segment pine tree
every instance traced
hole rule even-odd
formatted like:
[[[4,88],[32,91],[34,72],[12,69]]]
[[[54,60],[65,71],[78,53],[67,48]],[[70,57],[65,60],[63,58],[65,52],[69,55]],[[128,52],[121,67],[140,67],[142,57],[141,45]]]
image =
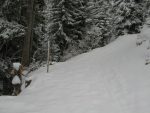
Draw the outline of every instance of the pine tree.
[[[150,0],[143,0],[142,3],[144,8],[145,8],[144,12],[145,12],[147,17],[150,16]]]
[[[90,16],[89,14],[90,19],[88,19],[88,23],[89,21],[91,25],[92,24],[91,30],[89,35],[93,43],[93,39],[95,43],[93,47],[95,48],[96,47],[103,46],[107,44],[112,36],[112,26],[113,22],[112,19],[112,15],[110,13],[112,6],[110,2],[111,1],[98,0],[96,1],[92,0],[89,2],[89,6],[87,10],[89,13],[90,11]]]
[[[4,59],[8,59],[6,58],[9,57],[13,58],[17,56],[18,57],[21,51],[21,49],[23,40],[22,36],[23,37],[25,33],[25,27],[20,23],[21,17],[20,6],[21,8],[21,1],[6,0],[2,0],[0,3],[0,45],[1,43],[0,50],[0,58]]]
[[[1,43],[0,50],[0,58],[5,59],[8,57],[12,59],[13,61],[19,61],[21,60],[22,52],[22,48],[25,35],[26,35],[25,32],[27,25],[27,18],[28,20],[27,11],[27,0],[16,0],[18,1],[10,0],[3,0],[1,1],[0,2],[0,45]],[[33,52],[36,50],[39,42],[44,36],[43,30],[44,22],[43,13],[41,13],[45,4],[44,5],[44,0],[36,0],[34,4],[35,15],[35,19],[33,33]],[[15,57],[15,60],[14,59]]]
[[[77,48],[79,43],[79,40],[82,40],[82,37],[85,31],[84,32],[85,24],[85,9],[86,1],[80,0],[52,0],[52,11],[53,9],[52,16],[52,25],[50,29],[51,31],[49,32],[53,35],[55,44],[58,45],[59,51],[61,53],[57,53],[61,56],[65,56],[64,55],[67,51],[67,50],[71,52],[73,50],[72,48],[75,47],[74,49],[78,49]]]
[[[116,34],[117,36],[125,34],[126,34],[130,33],[128,34],[138,33],[140,32],[140,28],[142,25],[144,21],[144,18],[143,7],[137,3],[136,3],[132,0],[126,0],[122,1],[119,1],[115,2],[114,9],[113,9],[115,12],[115,29],[117,33]]]

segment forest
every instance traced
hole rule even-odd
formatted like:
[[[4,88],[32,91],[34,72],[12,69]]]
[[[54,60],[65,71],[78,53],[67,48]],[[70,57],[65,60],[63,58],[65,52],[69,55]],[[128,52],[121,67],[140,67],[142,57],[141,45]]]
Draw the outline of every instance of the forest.
[[[121,35],[139,33],[146,19],[149,15],[149,11],[150,1],[148,0],[84,0],[16,0],[18,1],[10,0],[1,0],[0,3],[0,54],[1,64],[3,61],[8,62],[5,64],[9,64],[9,62],[21,62],[25,66],[26,66],[44,63],[47,60],[48,40],[50,44],[50,61],[60,62],[65,61],[70,58],[79,54],[84,53],[96,48],[105,46],[114,40]]]
[[[150,113],[150,103],[149,99],[150,91],[150,6],[150,0],[0,0],[0,113]]]

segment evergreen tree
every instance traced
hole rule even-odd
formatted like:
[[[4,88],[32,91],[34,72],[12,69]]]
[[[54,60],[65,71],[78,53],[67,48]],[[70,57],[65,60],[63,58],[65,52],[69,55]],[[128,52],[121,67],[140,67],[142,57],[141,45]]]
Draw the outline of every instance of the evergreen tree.
[[[89,33],[90,39],[93,43],[93,39],[95,43],[93,47],[93,48],[106,45],[109,41],[112,35],[112,26],[113,22],[112,19],[112,15],[110,13],[112,6],[110,1],[106,0],[107,1],[101,0],[96,0],[98,1],[92,0],[89,3],[89,5],[87,9],[88,13],[89,11],[90,13],[89,17],[88,22],[90,22],[90,24],[92,24],[91,28],[92,28]]]
[[[116,34],[117,36],[130,33],[128,34],[138,33],[140,32],[140,28],[143,24],[145,17],[143,16],[145,16],[143,12],[144,11],[142,6],[140,4],[136,3],[132,0],[126,0],[122,1],[123,0],[115,2],[114,9],[113,9],[115,12],[115,26]]]
[[[17,56],[18,57],[21,51],[20,49],[21,49],[23,41],[23,37],[25,33],[25,27],[20,23],[21,17],[21,8],[20,10],[21,5],[21,1],[6,0],[2,0],[0,3],[1,7],[0,8],[0,45],[1,43],[0,50],[0,58],[4,59],[8,59],[6,58],[9,57],[13,58]]]
[[[54,61],[58,61],[66,59],[76,55],[98,47],[104,46],[109,43],[111,39],[115,36],[116,38],[121,35],[128,33],[136,33],[140,32],[140,28],[142,25],[145,19],[149,14],[150,4],[149,0],[34,0],[34,24],[32,28],[33,32],[32,51],[31,56],[34,61],[41,61],[46,60],[47,44],[47,40],[49,39],[51,43],[51,54]],[[28,4],[27,6],[28,0],[16,0],[18,1],[10,0],[1,0],[0,3],[0,58],[5,59],[8,57],[12,58],[17,58],[17,61],[19,61],[21,57],[22,51],[22,47],[26,33],[28,22],[27,24],[28,17],[27,12]],[[47,6],[45,9],[45,1]]]
[[[79,40],[82,40],[83,35],[85,31],[84,32],[85,24],[85,9],[86,1],[82,0],[52,0],[52,11],[53,9],[52,16],[52,25],[50,29],[51,30],[50,32],[53,36],[55,44],[55,48],[56,46],[60,49],[57,51],[61,52],[57,54],[61,56],[63,56],[67,51],[69,52],[70,50],[70,53],[73,49],[73,47],[77,47],[75,48],[74,49],[77,49],[79,42]]]
[[[29,0],[16,0],[18,1],[10,0],[4,0],[0,1],[0,45],[1,43],[0,52],[0,58],[5,59],[8,57],[12,59],[13,61],[19,61],[21,60],[22,52],[22,47],[25,35],[26,35],[25,32],[27,25],[27,18],[28,20],[27,11],[27,1]],[[44,23],[43,13],[41,13],[44,9],[43,10],[44,5],[45,7],[44,0],[37,0],[34,2],[35,18],[33,33],[33,50],[34,52],[37,48],[38,47],[38,43],[40,43],[40,39],[44,37],[43,29]],[[15,57],[15,60],[14,59]]]
[[[145,5],[143,5],[145,9],[144,13],[145,12],[146,12],[146,16],[150,16],[150,0],[143,0],[142,3],[143,4]]]

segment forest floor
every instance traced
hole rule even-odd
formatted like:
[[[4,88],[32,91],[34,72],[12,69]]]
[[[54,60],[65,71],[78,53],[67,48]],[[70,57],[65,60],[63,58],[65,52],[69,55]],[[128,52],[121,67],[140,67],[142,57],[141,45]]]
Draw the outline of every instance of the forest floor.
[[[117,39],[105,47],[96,49],[88,53],[84,53],[65,62],[61,63],[57,63],[51,66],[50,67],[50,72],[46,74],[46,67],[43,67],[36,71],[32,73],[32,77],[33,81],[29,87],[23,91],[20,95],[16,97],[12,96],[0,96],[0,113],[149,113],[150,111],[150,65],[145,65],[145,54],[147,54],[146,44],[145,42],[140,46],[136,46],[137,35],[126,35]]]

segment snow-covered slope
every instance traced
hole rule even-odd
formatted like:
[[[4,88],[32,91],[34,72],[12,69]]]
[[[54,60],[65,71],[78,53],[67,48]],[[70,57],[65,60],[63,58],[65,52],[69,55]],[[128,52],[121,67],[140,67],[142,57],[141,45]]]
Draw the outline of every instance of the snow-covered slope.
[[[107,46],[102,48],[96,49],[88,53],[83,54],[73,58],[67,62],[61,63],[56,64],[50,67],[50,71],[47,75],[45,66],[44,67],[33,73],[33,81],[30,87],[23,91],[19,96],[15,97],[0,97],[0,113],[150,113],[150,66],[145,64],[145,58],[146,48],[144,43],[140,46],[136,46],[136,41],[137,35],[128,35],[119,38]]]

